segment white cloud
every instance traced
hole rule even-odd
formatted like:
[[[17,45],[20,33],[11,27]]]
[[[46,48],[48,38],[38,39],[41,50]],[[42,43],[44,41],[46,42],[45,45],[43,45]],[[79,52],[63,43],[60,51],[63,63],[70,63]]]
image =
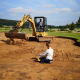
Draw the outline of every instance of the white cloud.
[[[68,13],[72,11],[70,8],[62,8],[58,10],[63,11]]]
[[[32,12],[36,12],[36,10],[32,9],[24,9],[21,7],[15,7],[17,8],[12,8],[8,10],[6,10],[7,12],[20,13],[25,13]]]
[[[18,12],[22,12],[23,8],[22,7],[18,7],[16,8],[12,8],[8,10],[5,11],[10,12],[15,12],[13,13],[17,12],[20,13]]]
[[[41,11],[43,10],[39,11],[41,10],[29,9],[24,9],[21,7],[15,7],[17,8],[12,8],[8,10],[7,11],[7,12],[16,13],[22,13],[27,14],[31,13],[38,14],[45,14],[56,13],[60,13],[65,12],[63,13],[68,13],[72,11],[70,8],[54,8],[51,10]],[[14,16],[16,15],[14,14],[10,14]]]
[[[53,8],[52,13],[60,13],[65,12],[63,13],[68,13],[72,11],[70,8]]]
[[[80,12],[75,12],[78,14],[80,14]]]
[[[76,0],[62,0],[63,2],[67,2],[69,4],[74,5],[78,4],[76,2]]]
[[[9,14],[12,16],[16,16],[16,14]]]
[[[79,15],[80,15],[80,12],[76,12],[72,14]]]
[[[70,4],[75,5],[76,5],[78,4],[74,1],[76,0],[68,0]]]
[[[16,8],[12,8],[8,10],[6,10],[7,12],[16,13],[24,13],[25,14],[34,13],[37,14],[35,13],[39,14],[46,13],[43,11],[41,11],[33,9],[23,9],[22,7],[18,7]],[[47,12],[48,12],[48,11],[47,10]]]
[[[44,7],[55,7],[55,5],[50,5],[52,4],[48,5],[41,5]]]
[[[4,14],[5,13],[1,13],[0,11],[0,14]]]

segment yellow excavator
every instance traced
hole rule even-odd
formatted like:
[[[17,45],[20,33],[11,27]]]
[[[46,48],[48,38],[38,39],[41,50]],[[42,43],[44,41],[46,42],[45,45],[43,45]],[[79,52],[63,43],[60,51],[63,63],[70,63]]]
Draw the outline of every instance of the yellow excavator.
[[[9,31],[10,32],[5,32],[5,36],[8,38],[11,38],[9,39],[13,41],[14,38],[23,39],[27,39],[26,33],[18,32],[18,29],[27,21],[29,21],[31,24],[33,31],[32,35],[36,37],[35,38],[31,37],[30,36],[29,40],[33,40],[34,39],[38,41],[51,41],[52,39],[52,37],[47,36],[47,29],[48,31],[47,24],[47,18],[45,17],[34,17],[34,21],[30,16],[31,15],[24,15],[22,19],[21,18],[20,22],[17,22],[16,26],[13,27],[13,30]],[[42,20],[42,26],[39,26],[39,20]]]

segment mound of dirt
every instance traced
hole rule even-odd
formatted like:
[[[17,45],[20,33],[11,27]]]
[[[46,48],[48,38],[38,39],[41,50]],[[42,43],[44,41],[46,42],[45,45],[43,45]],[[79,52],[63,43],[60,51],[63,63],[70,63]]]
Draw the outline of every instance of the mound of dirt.
[[[19,39],[15,39],[17,43],[14,45],[10,45],[9,42],[10,42],[8,38],[5,38],[5,37],[4,33],[0,33],[0,80],[79,80],[80,78],[80,47],[73,44],[76,43],[73,40],[64,38],[56,38],[55,36],[51,42],[53,50],[54,48],[54,52],[53,63],[51,64],[42,64],[38,62],[35,62],[35,57],[36,57],[40,54],[44,52],[47,48],[46,47],[46,42],[42,42],[28,41],[25,40],[23,41]],[[31,37],[31,34],[28,34],[28,36],[30,35]]]

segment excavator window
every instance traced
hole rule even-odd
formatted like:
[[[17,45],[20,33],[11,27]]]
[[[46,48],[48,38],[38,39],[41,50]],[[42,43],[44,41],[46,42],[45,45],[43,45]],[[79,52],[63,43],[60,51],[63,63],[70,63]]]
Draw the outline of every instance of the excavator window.
[[[43,17],[34,17],[34,18],[36,29],[37,32],[47,32],[47,18]]]

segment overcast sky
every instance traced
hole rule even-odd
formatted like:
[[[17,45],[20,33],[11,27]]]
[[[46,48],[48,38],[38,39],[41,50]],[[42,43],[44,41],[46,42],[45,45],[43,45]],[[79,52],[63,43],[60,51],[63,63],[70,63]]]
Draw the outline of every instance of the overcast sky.
[[[35,16],[43,16],[47,17],[47,21],[48,25],[54,25],[56,26],[69,24],[73,22],[76,23],[79,18],[80,14],[80,0],[0,0],[0,18],[4,19],[19,20],[25,15],[23,14],[30,14],[33,19],[34,19]]]

